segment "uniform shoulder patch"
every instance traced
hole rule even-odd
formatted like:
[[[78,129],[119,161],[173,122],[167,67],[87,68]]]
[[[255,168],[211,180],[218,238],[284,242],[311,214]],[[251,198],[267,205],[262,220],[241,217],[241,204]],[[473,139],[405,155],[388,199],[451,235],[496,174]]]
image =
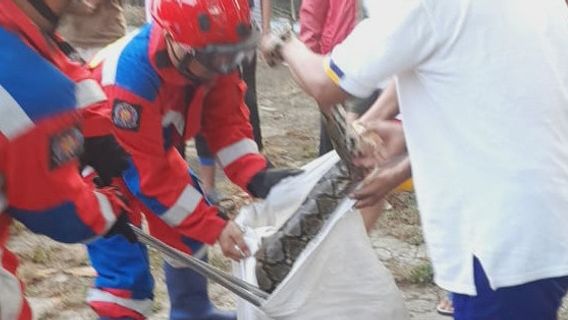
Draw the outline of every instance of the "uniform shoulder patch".
[[[68,162],[77,158],[83,151],[84,137],[78,125],[67,129],[54,135],[49,138],[50,151],[49,168],[53,169],[57,168]]]
[[[117,99],[113,103],[112,116],[112,120],[115,126],[121,129],[136,131],[138,130],[140,126],[141,106],[133,104]]]

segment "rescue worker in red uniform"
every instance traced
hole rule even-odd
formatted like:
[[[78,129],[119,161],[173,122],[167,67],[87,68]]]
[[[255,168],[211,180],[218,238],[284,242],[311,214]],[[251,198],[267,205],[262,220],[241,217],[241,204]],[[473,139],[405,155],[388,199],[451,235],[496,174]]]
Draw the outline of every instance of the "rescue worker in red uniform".
[[[86,137],[87,132],[94,135],[103,134],[105,129],[96,110],[91,110],[87,107],[104,101],[106,97],[102,89],[79,60],[69,45],[52,32],[69,0],[0,0],[0,118],[0,319],[13,320],[25,320],[32,319],[30,308],[23,295],[23,286],[16,277],[18,262],[15,256],[6,248],[12,219],[18,220],[34,232],[46,235],[58,241],[69,243],[91,240],[99,235],[127,230],[124,212],[125,206],[113,188],[96,189],[93,183],[83,179],[80,174],[78,157],[85,148],[84,161],[107,173],[106,180],[121,171],[121,155],[116,156],[110,153],[120,149],[110,136]],[[91,147],[108,155],[112,161],[100,161]],[[82,112],[94,122],[92,127],[85,121]],[[111,151],[104,146],[111,146]]]
[[[154,21],[102,51],[91,63],[107,95],[115,136],[131,158],[129,166],[123,173],[121,182],[131,203],[146,213],[156,215],[184,236],[184,242],[195,252],[203,245],[218,242],[226,256],[237,260],[248,253],[241,231],[233,222],[224,220],[215,206],[211,206],[203,196],[196,179],[175,146],[201,132],[229,178],[236,184],[257,197],[265,197],[272,186],[285,177],[298,173],[297,170],[271,168],[253,140],[247,107],[244,102],[245,85],[238,76],[237,68],[242,61],[253,54],[257,44],[258,32],[251,25],[248,0],[158,0],[153,3],[152,13]],[[91,261],[99,275],[88,295],[90,305],[103,319],[143,319],[151,313],[153,284],[148,263],[146,248],[138,243],[129,243],[119,236],[108,239],[101,239],[88,245]],[[187,268],[175,268],[166,263],[165,272],[171,304],[170,319],[198,320],[235,319],[235,314],[218,311],[212,305],[208,297],[206,279]]]

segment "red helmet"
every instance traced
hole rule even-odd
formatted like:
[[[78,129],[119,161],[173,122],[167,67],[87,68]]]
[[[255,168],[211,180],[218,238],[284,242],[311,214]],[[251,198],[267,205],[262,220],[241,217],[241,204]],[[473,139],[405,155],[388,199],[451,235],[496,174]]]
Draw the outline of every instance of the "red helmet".
[[[251,51],[254,52],[258,38],[258,34],[252,24],[249,0],[154,0],[151,11],[154,21],[167,31],[176,43],[186,48],[188,52],[198,57],[199,61],[220,72],[225,73],[230,71],[240,64],[245,56],[249,56]]]

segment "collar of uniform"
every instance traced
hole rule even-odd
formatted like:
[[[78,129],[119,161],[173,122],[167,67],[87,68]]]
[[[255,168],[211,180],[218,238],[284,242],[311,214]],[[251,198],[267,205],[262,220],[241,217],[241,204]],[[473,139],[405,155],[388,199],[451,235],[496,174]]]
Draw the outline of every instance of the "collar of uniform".
[[[167,53],[166,42],[163,30],[157,23],[153,23],[149,41],[149,52],[150,62],[153,68],[157,71],[159,76],[166,82],[175,85],[184,86],[193,84],[190,80],[185,77],[174,67],[169,58]]]
[[[82,63],[72,61],[57,45],[54,41],[64,41],[57,35],[48,35],[41,31],[12,0],[0,0],[0,26],[4,27],[8,30],[18,34],[28,45],[36,50],[46,59],[53,63],[56,67],[74,78],[87,78],[89,73],[82,67]]]

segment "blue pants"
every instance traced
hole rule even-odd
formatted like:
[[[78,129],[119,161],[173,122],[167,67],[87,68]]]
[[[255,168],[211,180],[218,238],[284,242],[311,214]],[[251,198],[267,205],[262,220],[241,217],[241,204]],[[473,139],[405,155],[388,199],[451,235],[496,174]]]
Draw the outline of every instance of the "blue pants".
[[[98,274],[93,287],[89,291],[87,300],[89,304],[102,319],[144,319],[151,315],[154,283],[150,269],[148,253],[145,245],[138,243],[131,243],[125,238],[121,236],[114,236],[110,238],[100,238],[88,244],[87,248],[92,265],[96,270]],[[207,283],[206,279],[190,269],[186,268],[177,269],[170,266],[166,263],[164,267],[171,304],[171,314],[170,319],[196,320],[225,319],[212,317],[218,315],[207,296]],[[184,242],[195,253],[204,245],[200,242],[184,237]],[[191,177],[200,193],[198,178],[190,171]]]
[[[557,313],[563,298],[568,289],[568,277],[553,278],[540,280],[516,286],[501,288],[494,290],[490,288],[488,279],[479,261],[474,258],[474,274],[477,296],[470,296],[462,294],[453,293],[454,315],[455,320],[557,320]]]
[[[98,275],[88,297],[88,302],[101,319],[143,319],[151,315],[154,282],[151,274],[147,250],[142,243],[130,243],[120,235],[109,238],[102,238],[92,242],[87,246],[92,265],[97,271]],[[186,268],[176,269],[165,263],[164,268],[171,305],[171,314],[170,319],[181,319],[185,320],[200,319],[209,319],[208,315],[215,312],[207,294],[207,280],[190,269]],[[184,241],[195,253],[202,247],[201,243],[185,237]]]
[[[97,273],[93,288],[89,290],[87,300],[89,304],[101,319],[143,319],[151,314],[152,306],[154,282],[150,272],[148,255],[146,247],[140,243],[131,243],[125,238],[121,236],[115,236],[110,238],[101,238],[89,243],[87,247],[92,266],[96,269]]]

